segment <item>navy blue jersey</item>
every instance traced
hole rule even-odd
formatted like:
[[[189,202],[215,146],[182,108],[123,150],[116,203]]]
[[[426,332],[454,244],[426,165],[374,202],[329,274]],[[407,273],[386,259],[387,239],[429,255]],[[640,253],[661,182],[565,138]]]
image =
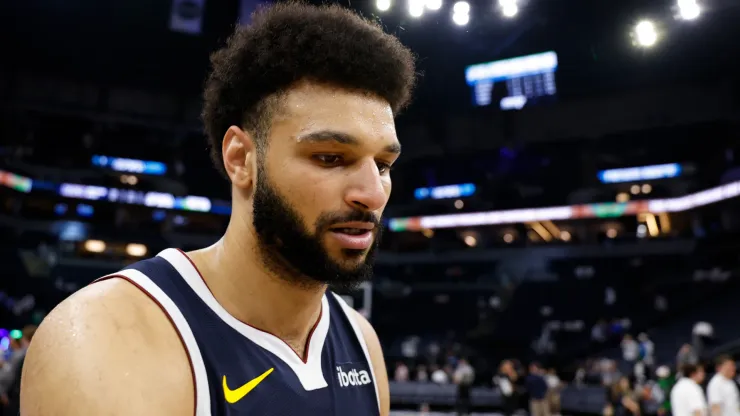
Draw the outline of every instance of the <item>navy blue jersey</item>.
[[[373,370],[365,341],[351,309],[341,298],[329,292],[323,297],[321,314],[309,336],[304,357],[299,357],[285,342],[273,335],[250,326],[231,316],[215,299],[194,265],[184,253],[175,249],[166,249],[154,258],[139,262],[118,273],[104,278],[124,278],[151,297],[168,316],[177,330],[189,356],[195,384],[195,416],[220,415],[303,416],[379,416],[379,399]]]

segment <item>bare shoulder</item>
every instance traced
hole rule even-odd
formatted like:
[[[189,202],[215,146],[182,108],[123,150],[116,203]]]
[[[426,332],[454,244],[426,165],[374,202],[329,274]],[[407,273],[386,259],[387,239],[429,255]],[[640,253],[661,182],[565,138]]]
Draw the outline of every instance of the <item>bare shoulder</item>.
[[[194,400],[192,375],[187,354],[174,327],[158,305],[136,287],[121,279],[111,279],[88,286],[79,291],[56,307],[41,324],[29,348],[23,369],[21,388],[21,408],[23,416],[96,414],[103,415],[159,414],[164,415],[193,413]]]
[[[353,312],[364,337],[372,363],[380,401],[381,416],[387,416],[390,412],[390,396],[387,370],[380,342],[375,330],[366,318],[354,309]]]

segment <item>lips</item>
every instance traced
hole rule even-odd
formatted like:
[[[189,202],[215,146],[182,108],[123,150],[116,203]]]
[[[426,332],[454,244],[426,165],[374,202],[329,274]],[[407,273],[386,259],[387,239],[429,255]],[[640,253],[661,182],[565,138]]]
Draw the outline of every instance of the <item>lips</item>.
[[[362,250],[368,249],[371,245],[373,241],[373,230],[376,226],[371,223],[352,222],[354,223],[348,223],[338,224],[332,227],[329,234],[333,238],[334,238],[343,249]]]

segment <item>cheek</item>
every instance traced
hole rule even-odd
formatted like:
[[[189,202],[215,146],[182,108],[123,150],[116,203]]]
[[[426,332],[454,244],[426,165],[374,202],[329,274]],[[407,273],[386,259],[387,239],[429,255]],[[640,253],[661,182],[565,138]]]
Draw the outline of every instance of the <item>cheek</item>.
[[[322,213],[332,211],[332,205],[336,198],[336,194],[332,193],[335,186],[331,181],[320,175],[313,174],[304,170],[288,172],[287,167],[284,173],[285,185],[282,189],[283,195],[297,213],[301,215],[305,225],[312,230],[316,220]]]

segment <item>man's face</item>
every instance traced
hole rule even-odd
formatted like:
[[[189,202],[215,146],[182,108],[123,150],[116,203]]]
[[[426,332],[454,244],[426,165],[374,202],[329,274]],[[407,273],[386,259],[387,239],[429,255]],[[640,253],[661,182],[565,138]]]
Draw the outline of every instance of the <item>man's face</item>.
[[[395,162],[400,152],[391,109],[386,101],[363,94],[305,83],[288,92],[271,128],[264,157],[258,157],[257,176],[253,196],[253,223],[259,242],[261,255],[267,266],[282,276],[328,283],[339,288],[350,288],[372,276],[372,261],[381,230],[380,219],[391,192],[390,166]]]
[[[705,378],[705,371],[703,367],[699,367],[697,370],[696,376],[696,380],[695,381],[700,384],[703,383],[703,382]]]
[[[734,379],[736,372],[736,365],[734,361],[730,360],[724,362],[721,366],[720,371],[724,376],[730,379]]]

